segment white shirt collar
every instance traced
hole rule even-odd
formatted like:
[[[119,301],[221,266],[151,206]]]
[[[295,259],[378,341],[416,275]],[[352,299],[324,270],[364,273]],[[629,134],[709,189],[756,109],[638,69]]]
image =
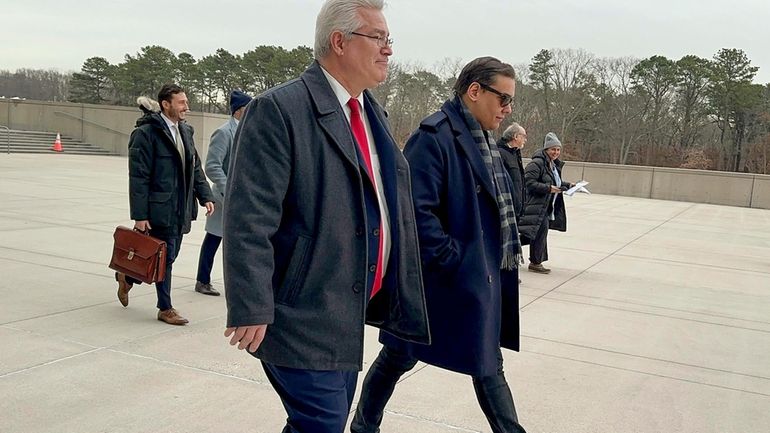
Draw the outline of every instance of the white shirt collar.
[[[165,114],[161,111],[160,115],[164,120],[171,131],[174,131],[175,126],[176,128],[177,123],[172,121],[167,117],[166,118]]]
[[[348,100],[354,97],[325,69],[321,65],[321,69],[324,74],[340,104],[345,110],[346,116],[347,114],[349,118],[349,107],[347,106]],[[360,104],[360,108],[364,108],[364,94],[363,92],[356,98]]]

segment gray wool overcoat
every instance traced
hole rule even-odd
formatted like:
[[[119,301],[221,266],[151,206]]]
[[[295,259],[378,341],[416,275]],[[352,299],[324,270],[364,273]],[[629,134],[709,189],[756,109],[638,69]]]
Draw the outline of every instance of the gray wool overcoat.
[[[369,271],[367,226],[364,186],[352,133],[342,108],[318,63],[314,63],[300,77],[265,92],[251,102],[240,124],[233,147],[226,193],[224,223],[224,278],[228,311],[227,326],[268,324],[266,335],[255,356],[268,363],[291,368],[322,370],[361,370],[363,354],[364,323],[374,325],[400,338],[419,343],[430,343],[408,165],[388,130],[386,114],[368,91],[364,93],[370,119],[384,128],[387,143],[377,141],[393,244],[381,291],[369,302],[364,284]]]

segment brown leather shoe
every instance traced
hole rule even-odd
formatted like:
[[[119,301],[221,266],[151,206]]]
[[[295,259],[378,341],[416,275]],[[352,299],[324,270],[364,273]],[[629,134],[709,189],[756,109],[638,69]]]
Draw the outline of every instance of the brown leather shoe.
[[[173,325],[186,325],[189,321],[185,318],[178,314],[175,309],[171,308],[170,309],[164,310],[159,311],[157,316],[158,320]]]
[[[551,271],[551,269],[545,268],[542,264],[538,264],[530,263],[528,267],[528,270],[532,272],[544,274],[549,274]]]
[[[133,284],[127,281],[124,273],[115,272],[115,278],[118,284],[117,296],[121,304],[125,307],[128,305],[129,301],[128,292],[132,289]]]
[[[196,281],[195,290],[197,292],[205,295],[216,296],[220,296],[220,294],[216,289],[215,290],[211,284],[205,284],[198,281]]]

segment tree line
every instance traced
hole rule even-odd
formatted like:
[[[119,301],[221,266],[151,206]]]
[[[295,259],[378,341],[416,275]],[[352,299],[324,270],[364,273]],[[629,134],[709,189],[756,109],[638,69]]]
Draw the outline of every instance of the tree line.
[[[543,49],[526,64],[514,64],[518,77],[513,112],[501,129],[515,120],[527,129],[530,140],[523,153],[529,155],[538,149],[546,132],[556,132],[564,144],[564,158],[583,161],[765,173],[770,173],[770,84],[755,84],[754,79],[757,69],[741,49],[721,49],[710,59],[687,55],[677,60],[655,55],[648,58],[599,58],[581,49]],[[20,70],[15,73],[0,70],[0,95],[100,104],[133,105],[138,95],[154,96],[163,83],[175,82],[185,88],[192,110],[227,113],[226,97],[231,89],[238,88],[254,95],[299,75],[313,61],[312,49],[302,45],[290,50],[274,46],[259,46],[240,55],[222,49],[196,60],[190,53],[175,54],[162,46],[146,46],[134,55],[126,54],[122,62],[113,65],[101,57],[87,58],[79,72],[63,74],[52,71]],[[374,92],[387,111],[395,137],[402,145],[422,119],[437,109],[452,93],[452,86],[464,63],[457,59],[448,59],[432,67],[391,61],[388,77]]]

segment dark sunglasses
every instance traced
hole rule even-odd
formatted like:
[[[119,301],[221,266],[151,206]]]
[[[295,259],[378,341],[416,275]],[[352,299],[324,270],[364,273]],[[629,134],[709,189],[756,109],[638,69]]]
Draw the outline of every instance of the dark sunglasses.
[[[488,91],[497,95],[500,99],[501,108],[513,103],[514,97],[508,94],[499,91],[489,86],[482,83],[478,83],[480,87]]]

